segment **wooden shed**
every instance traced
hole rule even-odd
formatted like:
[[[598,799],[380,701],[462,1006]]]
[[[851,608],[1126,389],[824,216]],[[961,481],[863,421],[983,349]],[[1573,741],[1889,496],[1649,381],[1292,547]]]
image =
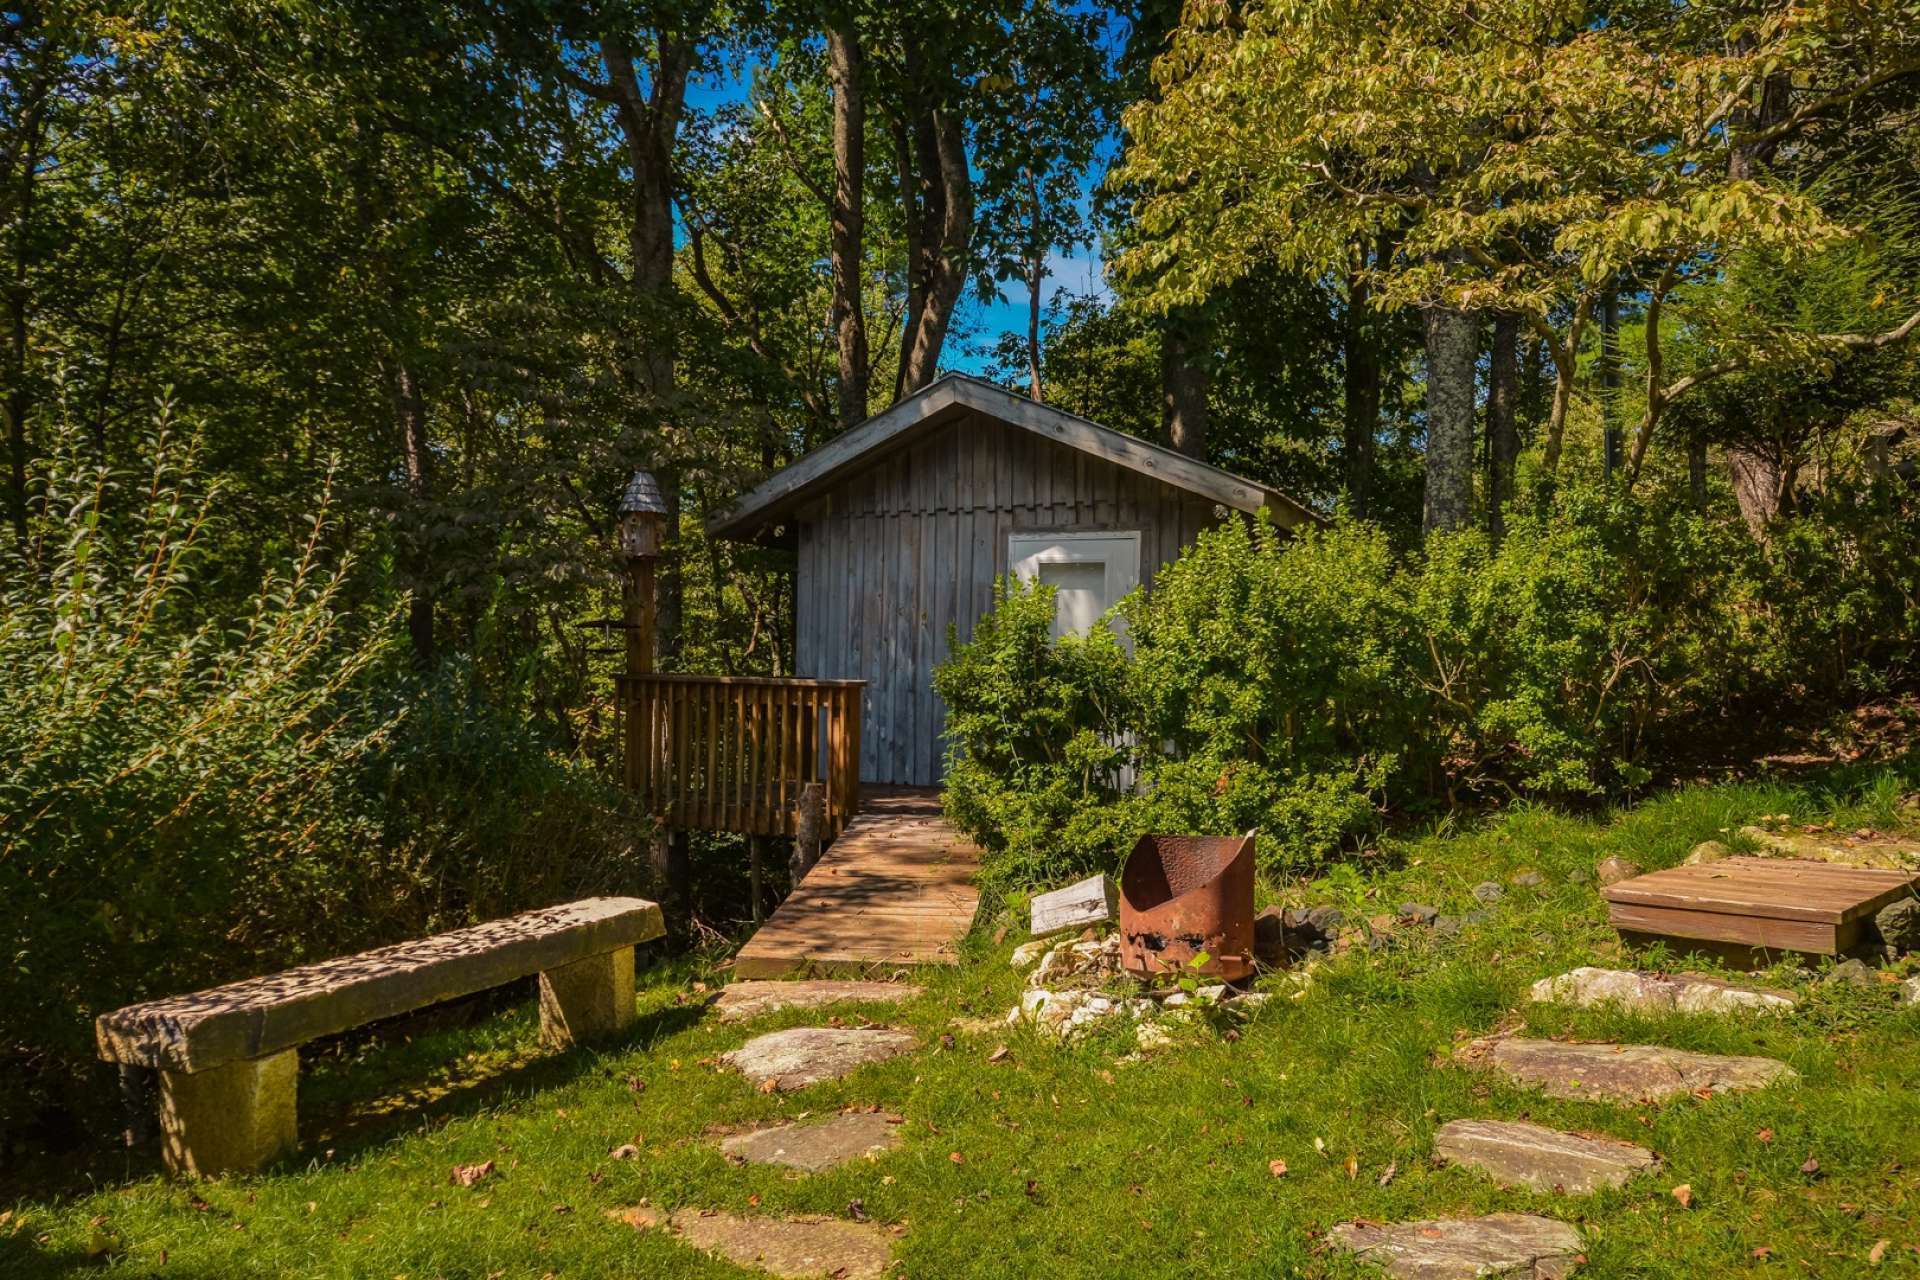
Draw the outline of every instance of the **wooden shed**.
[[[964,640],[991,605],[995,582],[1009,571],[1056,586],[1057,630],[1084,628],[1193,541],[1199,531],[1237,513],[1268,510],[1282,527],[1319,519],[1312,511],[1277,491],[971,377],[951,373],[781,470],[707,523],[710,535],[783,543],[797,551],[795,675],[814,679],[865,679],[860,775],[867,782],[924,787],[938,784],[943,765],[943,710],[932,688],[931,671],[946,656],[949,623]]]

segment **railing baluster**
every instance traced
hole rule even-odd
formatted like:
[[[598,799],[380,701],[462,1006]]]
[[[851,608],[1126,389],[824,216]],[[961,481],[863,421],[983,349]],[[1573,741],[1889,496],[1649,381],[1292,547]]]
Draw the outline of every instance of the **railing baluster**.
[[[755,677],[710,677],[646,673],[620,677],[616,687],[616,734],[627,752],[621,775],[647,815],[675,828],[736,831],[756,835],[792,834],[795,810],[809,783],[822,783],[825,794],[824,826],[829,837],[843,829],[857,808],[862,698],[861,682]]]

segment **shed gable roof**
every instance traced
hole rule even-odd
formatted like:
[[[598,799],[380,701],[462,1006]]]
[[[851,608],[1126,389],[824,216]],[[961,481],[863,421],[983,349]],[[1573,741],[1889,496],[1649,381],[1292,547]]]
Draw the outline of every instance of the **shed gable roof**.
[[[780,470],[706,522],[708,534],[735,539],[748,539],[793,513],[819,492],[922,436],[975,411],[1227,507],[1250,513],[1266,508],[1282,526],[1321,521],[1319,514],[1283,493],[1144,440],[1114,430],[968,375],[950,373]]]

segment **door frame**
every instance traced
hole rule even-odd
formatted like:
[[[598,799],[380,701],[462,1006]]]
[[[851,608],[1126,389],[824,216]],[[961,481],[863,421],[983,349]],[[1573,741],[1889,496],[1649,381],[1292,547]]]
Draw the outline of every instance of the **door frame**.
[[[1009,574],[1028,582],[1036,580],[1038,566],[1042,564],[1100,563],[1106,567],[1106,588],[1111,597],[1108,608],[1141,584],[1142,530],[1136,529],[1087,530],[1015,529],[1007,533],[1007,560]],[[1130,555],[1119,559],[1109,554],[1093,554],[1090,544],[1124,545],[1130,548]],[[1023,555],[1016,555],[1016,543],[1052,543]],[[1126,642],[1126,626],[1123,619],[1114,619],[1113,631]],[[1087,552],[1076,554],[1075,547],[1087,544]]]

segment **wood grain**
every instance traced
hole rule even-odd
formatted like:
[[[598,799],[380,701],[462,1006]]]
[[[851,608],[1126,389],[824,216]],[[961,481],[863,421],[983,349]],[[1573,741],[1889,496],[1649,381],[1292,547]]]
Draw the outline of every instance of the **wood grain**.
[[[971,879],[978,862],[978,850],[944,821],[936,794],[924,790],[873,789],[859,814],[734,960],[735,979],[782,977],[799,973],[861,976],[903,966],[958,963],[958,941],[971,926],[979,898]]]

